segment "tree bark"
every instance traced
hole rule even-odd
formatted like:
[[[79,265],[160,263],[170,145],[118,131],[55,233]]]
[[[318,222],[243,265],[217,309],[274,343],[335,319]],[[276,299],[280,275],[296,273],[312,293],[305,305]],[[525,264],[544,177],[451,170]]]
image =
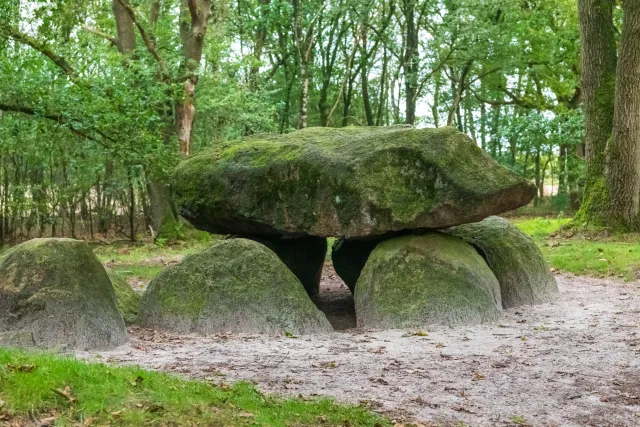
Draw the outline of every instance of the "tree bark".
[[[606,150],[605,172],[610,200],[613,219],[626,230],[640,230],[639,216],[640,212],[640,0],[625,0],[623,3],[624,17],[617,68],[615,99],[615,111],[613,121],[613,133]]]
[[[183,83],[183,95],[182,100],[178,102],[175,109],[176,123],[176,131],[180,145],[180,155],[189,156],[191,149],[191,132],[196,113],[195,104],[195,89],[198,77],[195,72],[200,65],[208,21],[211,13],[211,0],[183,0],[181,6],[180,29],[180,35],[182,43],[182,51],[184,60],[182,68],[188,76]]]
[[[582,77],[582,91],[585,120],[585,154],[587,166],[585,196],[580,210],[576,216],[576,222],[604,225],[608,220],[609,203],[603,180],[606,143],[610,136],[613,128],[616,76],[616,52],[615,29],[613,21],[613,11],[616,0],[578,0],[581,37]]]
[[[416,117],[416,108],[418,85],[418,70],[419,66],[418,47],[418,31],[415,20],[415,0],[403,0],[405,21],[405,48],[403,60],[405,87],[405,123],[414,125]]]
[[[112,0],[112,8],[116,24],[118,50],[122,53],[128,53],[134,50],[136,46],[134,23],[128,11],[119,0]]]

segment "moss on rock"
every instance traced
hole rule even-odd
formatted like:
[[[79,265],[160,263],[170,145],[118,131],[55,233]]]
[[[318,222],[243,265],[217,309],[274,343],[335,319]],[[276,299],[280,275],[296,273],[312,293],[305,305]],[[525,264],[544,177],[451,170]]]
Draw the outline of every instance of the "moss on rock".
[[[123,344],[127,338],[125,324],[117,306],[116,296],[106,271],[86,243],[69,239],[34,239],[11,249],[0,256],[0,345],[34,346],[42,348],[73,349],[81,350],[106,349]]]
[[[465,224],[444,231],[461,239],[474,246],[484,258],[500,283],[502,303],[504,308],[509,308],[524,305],[530,305],[548,302],[554,299],[558,291],[557,284],[547,265],[541,252],[533,240],[526,235],[506,219],[494,216],[477,223]]]
[[[314,237],[289,239],[279,238],[271,238],[263,236],[242,236],[245,238],[256,241],[264,245],[273,251],[280,259],[294,274],[300,281],[309,295],[312,296],[316,295],[319,291],[322,272],[327,251],[327,239]]]
[[[134,291],[131,287],[118,273],[113,271],[114,270],[107,269],[108,276],[111,281],[118,303],[118,308],[123,317],[126,324],[129,325],[133,324],[137,319],[140,303],[141,295]]]
[[[455,325],[477,323],[493,320],[501,314],[501,304],[499,283],[483,259],[473,247],[458,238],[435,232],[419,235],[409,235],[382,241],[372,252],[357,282],[354,296],[358,327],[395,328],[420,327],[435,324]]]
[[[215,244],[203,252],[186,257],[181,263],[163,270],[150,284],[142,299],[139,318],[139,323],[144,326],[182,333],[194,332],[204,334],[219,332],[270,333],[289,333],[299,334],[327,332],[333,330],[324,314],[317,309],[296,277],[273,252],[263,245],[251,240],[238,238],[225,240]]]
[[[242,141],[221,143],[181,163],[171,179],[175,202],[180,213],[198,228],[218,234],[250,234],[296,236],[343,236],[350,238],[384,234],[393,231],[420,228],[444,228],[462,223],[471,222],[527,204],[534,196],[535,186],[500,165],[483,152],[469,137],[453,128],[419,129],[408,127],[367,128],[350,127],[341,129],[323,128],[310,128],[284,135],[255,136]]]

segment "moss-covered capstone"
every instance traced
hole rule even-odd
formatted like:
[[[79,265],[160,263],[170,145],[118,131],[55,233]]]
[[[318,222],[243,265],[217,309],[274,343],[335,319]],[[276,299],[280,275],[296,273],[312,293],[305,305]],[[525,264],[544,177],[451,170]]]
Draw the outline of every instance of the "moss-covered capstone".
[[[260,236],[242,236],[245,238],[256,241],[266,246],[273,251],[296,276],[300,281],[309,295],[312,296],[318,294],[319,290],[323,267],[327,252],[327,239],[315,237],[287,239],[283,238]]]
[[[494,216],[477,223],[467,224],[451,228],[444,232],[458,237],[475,247],[484,258],[500,283],[503,308],[544,303],[554,299],[558,291],[557,284],[547,265],[541,252],[533,240],[523,233],[519,229],[506,219]]]
[[[134,291],[128,283],[115,271],[107,269],[108,276],[111,281],[116,297],[118,304],[118,308],[123,317],[126,324],[131,325],[136,321],[138,314],[141,296],[141,295]]]
[[[46,348],[87,350],[112,348],[124,343],[127,338],[125,324],[117,306],[116,296],[106,271],[85,242],[69,239],[34,239],[10,249],[0,257],[0,344]]]
[[[353,294],[358,279],[371,253],[382,239],[359,239],[353,240],[337,239],[332,246],[332,250],[331,257],[334,269],[339,277],[341,278]]]
[[[139,323],[143,326],[182,333],[194,332],[204,334],[219,332],[260,333],[289,333],[297,334],[330,332],[332,327],[322,312],[317,309],[296,277],[272,251],[263,245],[252,240],[236,238],[218,242],[202,252],[186,257],[181,263],[163,270],[150,284],[142,299],[139,318]]]
[[[471,222],[527,204],[534,197],[534,186],[490,158],[467,136],[453,128],[417,129],[411,127],[349,128],[310,128],[284,135],[255,136],[242,141],[219,143],[202,153],[182,162],[173,174],[172,187],[178,212],[198,228],[215,233],[329,237],[342,236],[349,238],[379,235],[400,230],[422,228],[441,228]]]
[[[484,260],[472,246],[455,237],[435,232],[419,235],[410,235],[388,239],[378,244],[371,254],[357,282],[354,296],[358,327],[388,328],[420,327],[435,324],[453,325],[479,323],[492,320],[498,317],[501,311],[500,285]]]

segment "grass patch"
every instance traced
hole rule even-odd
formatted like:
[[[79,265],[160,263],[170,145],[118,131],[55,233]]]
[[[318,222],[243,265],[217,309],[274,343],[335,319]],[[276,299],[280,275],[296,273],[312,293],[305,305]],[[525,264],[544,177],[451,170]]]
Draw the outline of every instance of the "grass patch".
[[[558,231],[564,226],[570,223],[571,218],[546,218],[539,217],[535,218],[518,218],[510,219],[521,231],[537,240],[545,238],[549,235]]]
[[[552,268],[561,271],[581,275],[588,275],[600,277],[609,276],[615,276],[630,280],[637,280],[640,271],[640,240],[637,234],[614,234],[588,230],[563,232],[562,227],[571,221],[566,218],[517,218],[512,220],[516,226],[535,240]]]
[[[200,252],[210,246],[217,238],[207,242],[192,240],[166,245],[148,244],[139,244],[135,245],[124,243],[94,247],[94,252],[100,261],[126,280],[131,279],[135,281],[149,282],[162,270],[167,267],[167,263],[175,263],[183,257],[192,254]]]
[[[390,422],[360,406],[339,405],[328,399],[283,399],[265,396],[246,383],[239,383],[232,386],[217,386],[201,381],[185,380],[173,375],[142,370],[138,368],[118,367],[89,363],[45,353],[36,353],[0,348],[0,420],[18,423],[32,419],[55,418],[55,425],[158,425],[269,426],[312,426],[321,425],[390,426]]]

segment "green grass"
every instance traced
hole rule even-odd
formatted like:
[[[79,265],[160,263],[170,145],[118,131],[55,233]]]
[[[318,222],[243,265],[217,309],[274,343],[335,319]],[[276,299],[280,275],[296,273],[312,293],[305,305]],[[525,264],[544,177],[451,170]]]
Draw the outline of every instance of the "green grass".
[[[561,228],[569,223],[569,219],[526,218],[528,219],[514,219],[513,222],[524,232],[532,237],[540,247],[551,267],[559,271],[582,275],[588,275],[600,277],[607,276],[615,276],[630,280],[636,280],[640,272],[640,244],[637,234],[611,234],[594,231],[572,231],[564,232]]]
[[[181,257],[202,251],[213,243],[214,239],[210,241],[198,241],[192,240],[169,245],[141,244],[133,245],[125,243],[101,246],[95,247],[94,252],[100,261],[126,279],[132,278],[139,281],[150,282],[162,269],[166,268],[166,262],[175,261]]]
[[[388,421],[360,406],[339,405],[328,399],[286,399],[264,396],[248,383],[238,383],[232,386],[216,386],[203,381],[184,380],[176,376],[134,368],[109,366],[103,364],[89,363],[45,353],[34,353],[0,348],[0,420],[12,422],[19,425],[30,419],[56,418],[56,425],[184,425],[243,426],[314,426],[318,425],[391,426]]]
[[[536,218],[520,218],[510,219],[520,230],[535,239],[540,239],[546,237],[550,234],[558,231],[563,226],[569,224],[572,218],[544,218],[538,217]]]

